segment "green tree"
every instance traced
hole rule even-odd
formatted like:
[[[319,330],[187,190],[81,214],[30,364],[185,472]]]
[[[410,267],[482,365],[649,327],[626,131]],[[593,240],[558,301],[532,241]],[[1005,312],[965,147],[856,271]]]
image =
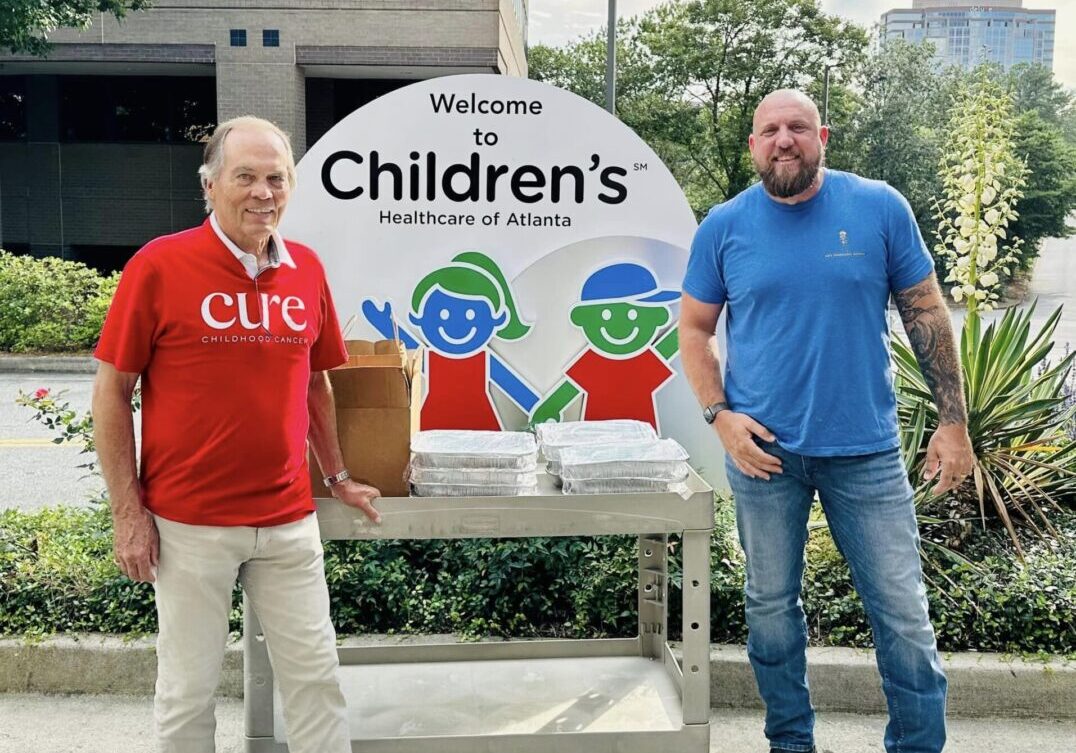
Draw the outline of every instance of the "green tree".
[[[1028,167],[1027,183],[1021,203],[1020,216],[1013,224],[1012,231],[1024,240],[1025,246],[1020,262],[1020,270],[1029,271],[1040,250],[1044,238],[1069,236],[1075,230],[1067,225],[1066,219],[1076,208],[1076,102],[1073,95],[1058,82],[1049,68],[1037,65],[1020,64],[1005,72],[994,70],[994,77],[1010,93],[1017,116],[1015,127],[1015,150]]]
[[[829,135],[825,151],[825,160],[827,166],[837,170],[856,171],[856,134],[854,126],[855,120],[864,105],[860,87],[850,80],[834,81],[831,76],[829,91],[828,121]],[[808,96],[819,105],[821,112],[825,96],[824,80],[820,79],[810,83],[805,90]]]
[[[541,44],[530,47],[527,53],[529,77],[575,93],[598,105],[603,105],[605,96],[605,48],[604,43],[597,32],[591,35],[569,43],[562,47],[552,47]],[[618,64],[618,77],[622,75],[625,48],[623,37],[625,23],[621,22],[618,26],[617,60]]]
[[[912,45],[898,40],[887,43],[867,60],[860,77],[861,106],[851,118],[850,133],[841,146],[841,165],[866,177],[886,181],[908,199],[924,237],[930,237],[934,227],[933,197],[941,195],[942,185],[937,169],[941,156],[941,143],[948,119],[948,102],[953,84],[952,75],[944,75],[935,68],[932,45]]]
[[[698,0],[660,5],[640,18],[639,39],[652,55],[657,89],[670,99],[686,104],[670,124],[693,168],[687,176],[703,206],[734,196],[755,181],[755,171],[746,150],[756,106],[767,93],[782,88],[807,88],[829,64],[836,78],[851,76],[866,52],[867,39],[865,31],[851,22],[823,13],[817,0]]]
[[[618,21],[616,115],[643,138],[669,168],[688,196],[692,206],[703,212],[716,202],[709,195],[691,200],[696,193],[692,179],[694,167],[686,146],[693,138],[697,108],[694,103],[670,96],[657,85],[654,57],[640,40],[638,20],[634,18]],[[603,29],[561,47],[535,46],[528,50],[529,77],[566,89],[599,105],[605,107],[606,38]]]
[[[1076,147],[1076,107],[1066,110],[1061,116],[1060,128],[1067,143]]]
[[[1021,113],[1015,122],[1014,151],[1025,162],[1028,171],[1019,216],[1011,226],[1011,232],[1023,239],[1025,246],[1019,262],[1020,269],[1028,271],[1039,254],[1043,240],[1052,237],[1065,237],[1073,234],[1076,229],[1067,224],[1066,219],[1076,208],[1076,146],[1067,142],[1060,127],[1044,120],[1036,108]]]
[[[1045,66],[1022,63],[1014,66],[1007,72],[998,74],[999,82],[1012,94],[1014,110],[1019,113],[1030,111],[1035,111],[1043,121],[1051,125],[1060,127],[1067,112],[1072,111],[1074,104],[1073,95],[1056,80],[1051,69]]]
[[[3,10],[0,14],[0,47],[14,53],[46,54],[49,48],[46,36],[50,32],[61,27],[84,29],[90,25],[97,13],[110,13],[122,19],[128,11],[137,11],[149,6],[151,0],[4,0]]]
[[[832,67],[831,100],[835,112],[847,114],[855,96],[842,84],[852,80],[865,55],[867,39],[864,29],[822,12],[817,0],[695,0],[662,4],[638,18],[620,22],[618,44],[617,114],[658,153],[674,174],[698,214],[739,192],[755,181],[755,172],[746,149],[755,107],[770,91],[786,87],[807,88],[821,100],[821,81],[825,65]],[[598,103],[604,102],[605,47],[600,33],[559,48],[532,47],[528,59],[531,76],[567,89]]]

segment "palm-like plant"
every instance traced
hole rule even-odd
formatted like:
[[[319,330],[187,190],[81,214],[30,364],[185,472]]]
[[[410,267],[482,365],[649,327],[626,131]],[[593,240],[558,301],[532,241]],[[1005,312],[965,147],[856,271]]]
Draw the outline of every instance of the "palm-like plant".
[[[1027,311],[1010,310],[983,330],[979,310],[990,310],[999,297],[995,289],[1021,255],[1020,240],[1009,236],[1005,228],[1018,217],[1016,205],[1021,197],[1026,167],[1013,150],[1012,98],[993,83],[984,69],[962,88],[954,105],[940,168],[945,197],[936,203],[938,224],[936,252],[945,260],[953,299],[968,301],[960,348],[968,415],[968,428],[976,458],[971,480],[955,492],[958,507],[970,497],[977,503],[979,517],[985,521],[988,510],[1002,520],[1019,554],[1023,554],[1016,528],[1019,523],[1044,536],[1054,532],[1047,510],[1076,497],[1076,444],[1064,430],[1074,411],[1066,402],[1065,384],[1074,358],[1067,356],[1054,366],[1048,362],[1060,308],[1035,335],[1030,332],[1033,307]],[[905,429],[901,442],[912,478],[920,479],[926,452],[925,435],[937,427],[937,411],[910,346],[894,339],[893,350],[897,373],[898,414]],[[921,509],[930,511],[935,501],[925,483],[916,492]]]
[[[977,501],[979,517],[985,521],[989,511],[1002,521],[1022,556],[1016,526],[1022,524],[1044,537],[1055,532],[1048,515],[1049,509],[1076,502],[1076,442],[1067,435],[1064,427],[1073,417],[1076,407],[1066,405],[1065,385],[1076,352],[1051,365],[1048,359],[1061,309],[1056,310],[1036,334],[1030,333],[1034,305],[1028,311],[1008,310],[1001,319],[982,329],[978,315],[970,313],[962,331],[960,350],[968,409],[968,428],[976,457],[971,483],[956,492]],[[926,451],[925,437],[937,426],[937,411],[911,347],[897,338],[893,341],[899,418],[904,429],[902,444],[912,479],[920,478]],[[918,501],[928,507],[932,499],[928,484],[917,489]]]

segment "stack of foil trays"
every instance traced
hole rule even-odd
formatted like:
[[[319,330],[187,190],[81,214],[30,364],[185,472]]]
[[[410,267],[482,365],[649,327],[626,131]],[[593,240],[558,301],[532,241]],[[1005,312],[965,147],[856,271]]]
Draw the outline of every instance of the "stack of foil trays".
[[[536,493],[537,446],[533,435],[523,432],[508,432],[461,430],[426,430],[412,436],[409,478],[414,496],[470,497],[531,495]]]
[[[657,441],[657,434],[651,425],[642,421],[625,419],[598,421],[583,421],[560,423],[545,423],[535,427],[538,445],[542,455],[548,463],[547,472],[555,477],[559,486],[561,475],[561,460],[563,452],[569,448],[592,445],[601,446],[620,446],[632,444],[648,444]]]
[[[685,481],[689,475],[688,454],[675,440],[659,438],[651,425],[640,420],[618,420],[570,422],[559,424],[543,424],[536,427],[540,451],[548,463],[548,471],[566,494],[641,493],[673,491],[683,493]]]
[[[580,445],[564,449],[560,454],[560,472],[564,494],[603,494],[612,493],[683,492],[685,479],[689,476],[688,453],[673,439],[656,439],[648,442]]]

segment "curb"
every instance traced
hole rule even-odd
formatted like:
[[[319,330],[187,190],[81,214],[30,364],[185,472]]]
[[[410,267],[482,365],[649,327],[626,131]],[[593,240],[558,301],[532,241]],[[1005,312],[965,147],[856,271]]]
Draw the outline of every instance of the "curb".
[[[152,695],[156,672],[154,638],[148,637],[133,639],[104,635],[84,635],[49,638],[39,643],[0,638],[0,693],[34,693]],[[960,653],[942,657],[949,680],[948,714],[961,717],[1028,717],[1061,720],[1076,719],[1076,663],[1057,657],[1046,660],[1027,660],[995,654]],[[866,714],[885,713],[886,708],[872,651],[844,648],[809,648],[808,653],[809,678],[813,702],[817,710]],[[712,645],[711,650],[711,705],[715,708],[762,708],[744,646]],[[227,647],[219,694],[228,698],[243,697],[242,653],[240,641],[231,641]],[[344,639],[340,645],[349,646],[456,642],[455,635],[403,636],[369,635]]]
[[[96,360],[90,355],[21,355],[0,353],[0,373],[83,373],[92,374],[96,372]]]
[[[942,654],[942,664],[948,679],[947,713],[952,717],[1024,717],[1060,720],[1076,719],[1076,663],[1057,656],[1042,660],[987,653]],[[831,647],[808,648],[808,673],[813,705],[820,711],[866,714],[885,714],[887,710],[873,650]],[[711,649],[711,705],[715,708],[762,708],[744,646],[714,645]]]

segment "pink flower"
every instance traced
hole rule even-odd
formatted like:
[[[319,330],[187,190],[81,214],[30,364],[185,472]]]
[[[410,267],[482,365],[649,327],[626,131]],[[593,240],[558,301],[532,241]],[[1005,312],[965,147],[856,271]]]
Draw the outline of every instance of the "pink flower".
[[[38,388],[34,393],[33,397],[39,400],[43,399],[49,396],[49,388]]]

